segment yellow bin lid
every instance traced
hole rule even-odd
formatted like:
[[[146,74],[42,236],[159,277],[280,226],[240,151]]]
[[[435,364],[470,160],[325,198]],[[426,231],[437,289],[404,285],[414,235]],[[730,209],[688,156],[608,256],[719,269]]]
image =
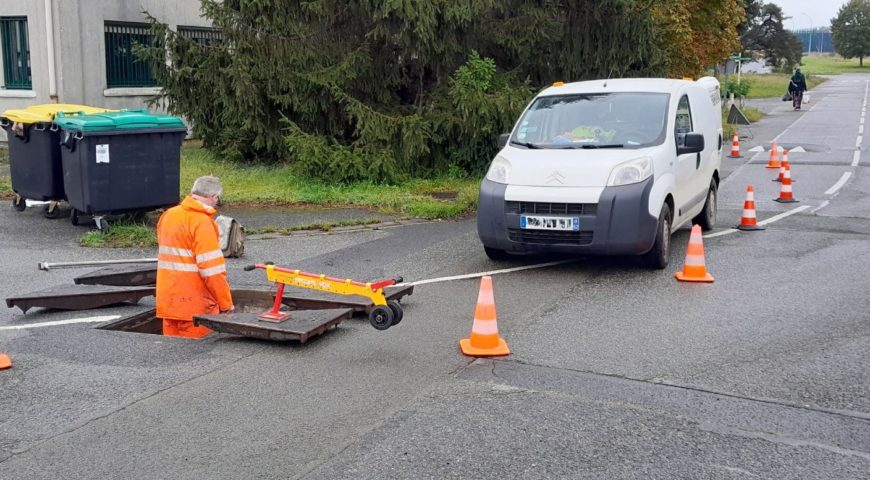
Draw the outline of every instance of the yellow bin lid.
[[[44,104],[30,106],[23,109],[12,109],[4,111],[2,116],[14,122],[29,124],[36,123],[47,123],[52,122],[58,112],[62,112],[72,114],[80,112],[86,114],[104,113],[111,110],[83,105],[67,104]]]

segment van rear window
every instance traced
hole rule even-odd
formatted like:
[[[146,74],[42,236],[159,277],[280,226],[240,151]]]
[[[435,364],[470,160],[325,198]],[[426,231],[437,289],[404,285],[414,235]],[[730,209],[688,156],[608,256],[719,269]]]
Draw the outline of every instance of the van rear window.
[[[536,99],[523,116],[511,139],[511,144],[530,148],[562,149],[567,148],[641,148],[660,144],[664,141],[669,93],[601,93],[597,94],[583,94],[542,97]]]

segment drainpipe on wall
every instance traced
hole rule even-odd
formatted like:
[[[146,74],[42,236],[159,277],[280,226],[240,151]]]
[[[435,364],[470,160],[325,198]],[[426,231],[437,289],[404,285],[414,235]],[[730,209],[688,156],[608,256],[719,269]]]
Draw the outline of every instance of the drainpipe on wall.
[[[49,86],[49,96],[52,103],[58,103],[56,76],[55,63],[54,28],[52,9],[52,0],[44,0],[46,34]]]

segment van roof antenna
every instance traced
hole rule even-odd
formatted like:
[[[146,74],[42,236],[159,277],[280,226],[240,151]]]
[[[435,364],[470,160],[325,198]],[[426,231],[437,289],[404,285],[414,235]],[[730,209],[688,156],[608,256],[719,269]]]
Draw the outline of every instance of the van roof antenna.
[[[604,89],[605,88],[607,87],[607,83],[611,77],[613,72],[613,71],[612,67],[609,72],[608,76],[603,85]]]

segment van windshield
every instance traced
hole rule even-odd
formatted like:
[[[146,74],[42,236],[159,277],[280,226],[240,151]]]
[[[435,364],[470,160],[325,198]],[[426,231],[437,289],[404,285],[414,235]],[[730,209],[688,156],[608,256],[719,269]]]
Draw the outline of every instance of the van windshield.
[[[597,94],[582,94],[542,97],[535,100],[524,115],[511,139],[512,145],[530,148],[555,149],[576,148],[641,148],[659,144],[664,141],[669,93],[601,93]]]

